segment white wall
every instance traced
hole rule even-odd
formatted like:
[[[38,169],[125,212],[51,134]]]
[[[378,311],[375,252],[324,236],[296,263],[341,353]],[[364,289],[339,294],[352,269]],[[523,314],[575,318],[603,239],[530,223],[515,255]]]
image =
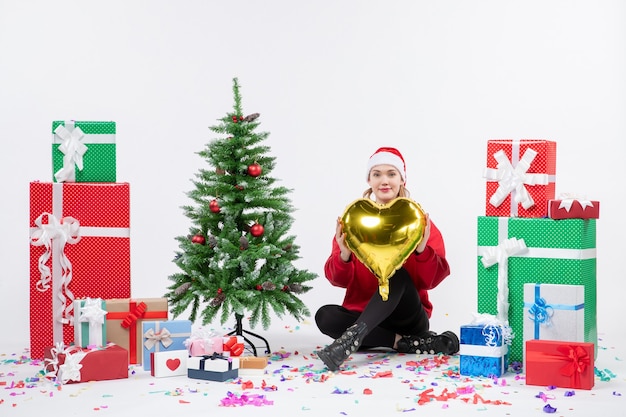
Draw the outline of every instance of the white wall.
[[[577,192],[602,202],[598,227],[598,315],[600,332],[607,330],[610,317],[625,309],[620,292],[612,290],[626,279],[622,240],[625,229],[623,171],[626,125],[626,3],[619,1],[335,1],[296,2],[281,0],[226,2],[202,0],[161,1],[114,0],[105,2],[0,0],[0,124],[2,131],[2,164],[0,242],[0,310],[6,340],[28,345],[28,183],[33,180],[51,181],[50,128],[52,119],[109,120],[117,121],[118,180],[131,183],[132,294],[137,297],[161,296],[175,267],[171,260],[177,245],[173,237],[187,233],[189,222],[181,211],[194,174],[204,162],[195,154],[213,137],[208,129],[232,107],[231,79],[239,76],[245,113],[261,112],[261,130],[271,132],[267,143],[278,162],[273,175],[293,191],[295,223],[292,231],[301,247],[299,266],[319,273],[314,290],[304,296],[312,311],[325,302],[340,302],[342,292],[327,285],[321,269],[330,248],[335,218],[366,188],[364,168],[367,158],[378,146],[396,146],[404,152],[408,166],[408,187],[444,233],[453,275],[431,294],[435,304],[433,323],[435,330],[467,323],[476,307],[476,217],[483,214],[485,193],[482,172],[486,159],[486,141],[491,138],[544,138],[558,141],[557,192]]]

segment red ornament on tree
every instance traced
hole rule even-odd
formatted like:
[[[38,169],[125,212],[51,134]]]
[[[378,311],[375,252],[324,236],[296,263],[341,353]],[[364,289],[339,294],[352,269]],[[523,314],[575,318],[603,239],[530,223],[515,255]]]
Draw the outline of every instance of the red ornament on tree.
[[[214,199],[209,203],[209,207],[212,213],[219,213],[220,211],[220,207],[218,201],[215,199]]]
[[[192,243],[196,244],[203,245],[206,243],[206,239],[205,238],[202,234],[198,233],[191,238]]]
[[[262,173],[262,167],[256,162],[248,166],[247,171],[248,175],[252,176],[253,177],[257,177],[261,175]]]
[[[262,291],[263,289],[261,285],[259,284],[256,285],[256,290],[258,291]]]
[[[259,223],[255,223],[250,229],[250,233],[255,237],[259,237],[263,235],[264,231],[264,227],[260,224]]]

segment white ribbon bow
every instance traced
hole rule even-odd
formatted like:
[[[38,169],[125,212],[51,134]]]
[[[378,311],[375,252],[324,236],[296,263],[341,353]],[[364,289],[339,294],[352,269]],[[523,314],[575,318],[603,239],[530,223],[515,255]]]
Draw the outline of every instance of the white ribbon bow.
[[[574,202],[577,201],[581,204],[583,211],[584,211],[586,207],[594,207],[592,201],[588,200],[583,197],[580,197],[574,194],[567,193],[560,196],[561,200],[559,205],[559,209],[564,208],[568,212],[569,212]]]
[[[63,161],[63,167],[55,173],[55,178],[57,182],[71,182],[75,181],[75,167],[77,166],[79,170],[83,170],[83,156],[88,149],[86,145],[82,141],[85,135],[83,131],[79,127],[75,127],[71,131],[62,125],[59,125],[53,132],[63,140],[58,149],[64,154]]]
[[[549,183],[549,178],[547,174],[533,173],[526,173],[538,152],[528,147],[523,156],[514,168],[502,149],[493,155],[498,163],[496,169],[490,168],[485,169],[484,177],[491,181],[497,181],[499,185],[496,191],[491,197],[489,201],[493,206],[497,207],[501,205],[510,192],[514,202],[522,205],[523,208],[527,209],[533,206],[534,202],[524,185],[545,185]]]
[[[163,348],[167,348],[174,342],[171,338],[171,334],[168,329],[165,328],[156,333],[153,329],[148,329],[144,335],[145,340],[144,345],[147,349],[151,349],[159,342],[165,347]]]
[[[508,325],[508,311],[509,307],[508,298],[508,257],[524,252],[527,248],[523,239],[510,238],[501,242],[498,246],[488,248],[485,254],[482,256],[481,261],[486,269],[497,263],[498,265],[498,284],[497,319],[504,324]]]
[[[79,308],[79,322],[87,322],[89,325],[89,344],[94,345],[102,345],[102,329],[107,311],[101,308],[102,300],[88,298],[84,300],[84,305]]]
[[[84,304],[80,309],[80,315],[79,320],[82,322],[87,322],[91,325],[100,326],[104,323],[104,319],[107,313],[101,306],[102,302],[98,299],[86,298]]]
[[[71,346],[65,349],[63,343],[57,343],[55,347],[51,349],[52,358],[45,360],[47,369],[50,365],[53,369],[45,374],[49,377],[55,377],[63,384],[65,384],[71,381],[81,381],[81,376],[80,369],[84,366],[80,363],[88,353]],[[59,354],[64,354],[65,356],[63,364],[59,365]]]
[[[68,287],[72,278],[72,266],[69,258],[65,255],[64,248],[67,243],[74,244],[80,240],[80,225],[79,221],[71,217],[65,217],[60,221],[52,214],[44,212],[35,221],[36,228],[31,234],[31,245],[36,246],[45,246],[45,252],[39,257],[38,266],[40,273],[40,279],[36,285],[38,291],[44,292],[50,288],[50,284],[52,280],[50,268],[46,265],[52,254],[52,245],[54,242],[62,274],[61,278],[62,284],[62,289],[57,295],[62,302],[60,311],[57,312],[57,319],[63,323],[71,323],[72,304],[74,297],[71,291]],[[66,306],[67,299],[70,299],[71,303]],[[45,217],[46,223],[43,222]]]
[[[480,314],[474,313],[474,318],[471,324],[483,326],[482,334],[485,336],[485,345],[489,347],[494,347],[498,345],[497,341],[500,335],[502,338],[502,343],[505,344],[510,345],[512,341],[513,335],[511,327],[506,323],[497,318],[495,315],[484,313]]]

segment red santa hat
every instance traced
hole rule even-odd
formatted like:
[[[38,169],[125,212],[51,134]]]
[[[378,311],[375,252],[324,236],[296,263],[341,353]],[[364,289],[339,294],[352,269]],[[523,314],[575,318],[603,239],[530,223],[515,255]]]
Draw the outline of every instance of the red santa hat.
[[[406,167],[404,159],[401,153],[397,149],[390,147],[381,147],[372,155],[368,161],[367,166],[366,180],[368,180],[371,169],[378,165],[393,165],[399,172],[405,184],[406,182]]]

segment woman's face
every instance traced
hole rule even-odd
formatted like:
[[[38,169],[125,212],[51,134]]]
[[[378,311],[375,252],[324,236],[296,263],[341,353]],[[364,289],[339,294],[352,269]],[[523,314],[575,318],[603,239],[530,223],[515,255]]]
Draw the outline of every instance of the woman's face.
[[[400,191],[400,187],[404,182],[400,173],[393,165],[376,165],[370,171],[368,181],[369,186],[371,187],[378,203],[383,204],[388,203],[397,197]]]

